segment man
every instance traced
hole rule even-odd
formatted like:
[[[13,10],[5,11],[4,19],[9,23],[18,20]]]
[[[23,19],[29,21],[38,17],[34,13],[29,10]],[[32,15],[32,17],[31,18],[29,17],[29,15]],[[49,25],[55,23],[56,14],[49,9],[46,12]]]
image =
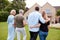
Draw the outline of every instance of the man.
[[[39,20],[43,23],[45,23],[49,21],[50,20],[44,20],[41,14],[42,13],[37,12],[39,11],[39,7],[35,7],[35,11],[30,13],[28,16],[28,23],[30,34],[30,40],[36,40],[39,30],[39,28],[35,26],[37,28],[30,28],[33,27],[35,24],[36,26],[39,22]]]
[[[26,32],[24,27],[26,24],[26,23],[23,16],[24,11],[21,9],[19,10],[19,14],[15,16],[14,25],[16,27],[17,39],[18,40],[20,40],[20,35],[22,32],[23,36],[23,40],[26,40]]]

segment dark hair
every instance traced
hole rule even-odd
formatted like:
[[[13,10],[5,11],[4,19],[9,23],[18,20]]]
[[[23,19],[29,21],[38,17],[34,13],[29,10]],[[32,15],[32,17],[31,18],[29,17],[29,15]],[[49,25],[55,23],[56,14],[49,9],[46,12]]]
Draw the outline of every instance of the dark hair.
[[[35,10],[38,11],[39,11],[39,7],[35,7]]]

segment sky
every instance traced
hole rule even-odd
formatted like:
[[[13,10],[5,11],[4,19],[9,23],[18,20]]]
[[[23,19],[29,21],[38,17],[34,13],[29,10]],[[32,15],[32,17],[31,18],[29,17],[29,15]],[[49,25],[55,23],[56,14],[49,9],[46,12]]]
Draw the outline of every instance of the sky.
[[[26,2],[26,7],[30,8],[31,7],[36,3],[37,3],[41,6],[42,6],[47,2],[51,4],[53,6],[60,6],[60,0],[28,0],[24,1]],[[8,0],[11,1],[13,0]]]

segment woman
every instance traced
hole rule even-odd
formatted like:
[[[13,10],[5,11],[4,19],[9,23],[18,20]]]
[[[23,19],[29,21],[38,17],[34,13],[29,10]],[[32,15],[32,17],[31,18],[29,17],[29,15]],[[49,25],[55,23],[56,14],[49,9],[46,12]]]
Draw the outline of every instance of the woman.
[[[46,38],[48,34],[49,27],[50,21],[48,21],[48,22],[44,24],[39,21],[40,25],[41,23],[39,33],[40,40],[46,40]],[[45,11],[43,11],[42,15],[45,20],[50,19],[49,17],[48,19],[47,13],[46,15]]]
[[[16,11],[15,10],[11,10],[10,15],[9,15],[7,20],[8,26],[8,35],[7,40],[14,40],[15,31],[14,26],[14,17],[16,13]]]

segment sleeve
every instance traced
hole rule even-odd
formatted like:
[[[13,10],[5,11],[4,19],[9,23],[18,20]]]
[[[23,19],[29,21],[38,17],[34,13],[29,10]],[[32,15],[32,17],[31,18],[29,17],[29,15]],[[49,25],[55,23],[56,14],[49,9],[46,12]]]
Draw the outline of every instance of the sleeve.
[[[40,12],[39,15],[39,20],[42,21],[40,22],[44,24],[45,22],[44,18],[42,16]]]

